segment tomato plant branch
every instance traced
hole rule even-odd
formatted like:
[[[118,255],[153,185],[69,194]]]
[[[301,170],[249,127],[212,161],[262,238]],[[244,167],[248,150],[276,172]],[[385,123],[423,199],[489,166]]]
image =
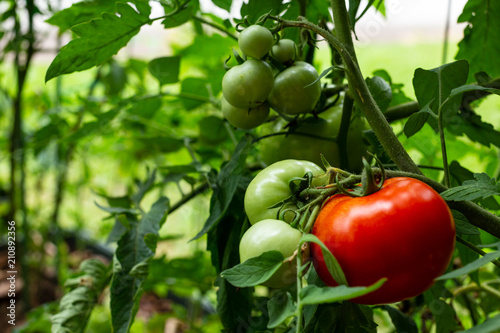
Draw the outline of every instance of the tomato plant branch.
[[[169,214],[173,212],[181,207],[192,199],[199,195],[200,194],[204,193],[209,187],[209,186],[208,182],[204,182],[198,186],[192,190],[192,191],[185,195],[177,202],[173,205],[170,208],[168,212]]]
[[[438,127],[440,139],[442,156],[443,160],[444,178],[445,185],[450,188],[450,180],[448,162],[446,146],[445,133],[444,135],[443,113],[444,113],[441,106],[438,112]],[[440,93],[439,102],[442,107],[441,95],[441,88],[439,88]]]
[[[457,235],[456,239],[458,242],[464,245],[475,252],[483,256],[486,255],[486,252],[485,252],[473,244],[458,236]],[[491,261],[494,265],[500,268],[500,261],[496,259],[495,259]]]
[[[388,121],[389,122],[391,122],[409,117],[412,114],[419,111],[419,106],[417,101],[413,101],[409,102],[390,107],[388,108],[384,114],[384,115]]]
[[[298,21],[284,20],[278,17],[271,17],[280,22],[284,28],[289,27],[299,27],[306,28],[324,37],[340,54],[348,71],[349,85],[353,90],[352,97],[365,116],[376,135],[391,159],[395,162],[399,169],[417,174],[421,174],[421,172],[402,145],[376,103],[371,94],[354,57],[349,53],[345,45],[329,32],[301,17]]]
[[[199,16],[193,15],[195,16],[192,16],[193,19],[198,21],[201,23],[209,26],[224,33],[225,34],[229,37],[237,41],[238,39],[238,37],[233,34],[226,29],[225,29],[222,27]]]
[[[348,165],[348,157],[349,153],[347,150],[347,142],[349,127],[351,120],[353,105],[354,101],[350,96],[346,95],[344,98],[342,110],[342,115],[341,119],[340,126],[337,138],[337,142],[339,149],[340,169],[347,169]]]

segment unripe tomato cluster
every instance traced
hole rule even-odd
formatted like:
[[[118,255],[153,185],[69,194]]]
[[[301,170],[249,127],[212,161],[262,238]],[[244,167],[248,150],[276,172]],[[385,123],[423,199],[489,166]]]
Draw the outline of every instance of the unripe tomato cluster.
[[[228,70],[222,81],[222,96],[221,109],[224,116],[231,125],[245,130],[255,128],[264,123],[270,113],[270,107],[281,114],[292,115],[311,112],[318,101],[321,93],[321,85],[317,70],[311,65],[302,61],[296,61],[297,47],[294,41],[287,39],[282,39],[275,43],[272,33],[265,27],[258,25],[252,25],[242,31],[238,38],[238,44],[246,59],[243,63],[237,65]],[[285,68],[281,71],[272,65],[269,56]]]

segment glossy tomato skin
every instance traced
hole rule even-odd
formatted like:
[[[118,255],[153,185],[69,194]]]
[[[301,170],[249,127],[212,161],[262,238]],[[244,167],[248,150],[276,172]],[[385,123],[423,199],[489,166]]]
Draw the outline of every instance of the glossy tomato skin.
[[[443,274],[448,266],[453,254],[455,242],[455,224],[448,206],[438,193],[423,182],[410,178],[400,177],[386,180],[381,190],[365,197],[354,198],[341,194],[335,195],[326,202],[316,220],[312,231],[329,249],[338,261],[344,272],[349,286],[366,286],[372,284],[382,278],[388,279],[381,288],[367,295],[357,298],[351,301],[362,304],[387,304],[417,296],[432,286],[435,278]],[[312,243],[312,255],[318,275],[327,285],[336,286],[337,284],[330,275],[325,265],[321,251],[316,245]]]
[[[250,183],[245,193],[244,202],[245,211],[252,225],[266,219],[277,219],[279,208],[268,208],[273,206],[287,198],[292,194],[289,187],[289,180],[294,177],[303,177],[307,172],[311,172],[315,175],[320,175],[325,172],[317,165],[309,161],[291,160],[284,160],[275,163],[267,167],[258,173]],[[290,204],[286,208],[296,208],[294,205]]]
[[[269,95],[273,87],[274,79],[273,73],[271,67],[266,63],[262,61],[253,59],[249,59],[243,63],[235,66],[230,69],[225,74],[222,81],[222,92],[225,99],[233,106],[239,108],[253,108],[265,102]]]
[[[321,85],[320,80],[316,81],[319,75],[315,68],[309,63],[297,60],[294,64],[281,72],[275,78],[274,85],[271,93],[269,96],[269,102],[272,108],[280,113],[292,115],[311,112],[318,101],[321,94]]]
[[[285,159],[292,159],[307,160],[320,165],[322,164],[320,155],[323,154],[328,162],[335,167],[340,167],[340,157],[338,144],[334,141],[329,141],[328,139],[334,139],[338,134],[341,122],[342,110],[342,106],[335,106],[330,109],[320,114],[318,119],[312,118],[301,123],[295,130],[295,134],[270,136],[260,140],[260,148],[263,161],[267,164],[271,164],[277,161]],[[349,128],[347,143],[348,161],[345,168],[351,171],[357,171],[362,169],[362,158],[366,153],[368,147],[363,138],[362,133],[366,126],[365,120],[359,116],[355,116]],[[284,119],[280,118],[275,121],[267,123],[261,126],[259,134],[265,136],[272,133],[285,132],[287,123]],[[314,135],[326,138],[324,139],[305,136],[298,133]]]
[[[267,219],[251,226],[244,234],[239,244],[240,261],[243,262],[250,258],[258,256],[267,251],[277,251],[281,253],[285,259],[293,255],[298,246],[302,233],[288,224],[280,220],[272,219]],[[280,268],[271,278],[266,281],[263,285],[274,288],[279,288],[284,287],[296,282],[296,260],[284,263]]]
[[[241,50],[244,54],[248,56],[256,59],[260,59],[270,51],[273,45],[274,41],[272,34],[268,29],[262,26],[258,25],[252,25],[243,30],[238,37],[238,43]]]
[[[239,108],[235,107],[228,102],[224,97],[222,97],[221,104],[221,110],[224,116],[229,123],[234,126],[238,128],[247,130],[255,128],[264,123],[267,118],[269,114],[269,106],[267,103],[263,103],[252,108]]]

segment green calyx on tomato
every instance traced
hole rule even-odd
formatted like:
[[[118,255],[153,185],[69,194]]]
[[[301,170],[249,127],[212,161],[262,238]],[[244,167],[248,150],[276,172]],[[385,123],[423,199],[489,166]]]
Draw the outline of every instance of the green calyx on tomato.
[[[243,262],[251,258],[256,257],[267,251],[279,251],[285,259],[294,255],[298,248],[302,233],[288,224],[282,221],[273,219],[267,219],[251,226],[244,234],[239,244],[240,261]],[[297,273],[295,260],[285,261],[283,264],[263,285],[274,288],[279,288],[287,286],[295,282]]]
[[[324,170],[317,165],[309,161],[293,160],[290,159],[277,162],[267,167],[258,173],[250,183],[245,193],[244,202],[245,211],[252,225],[266,219],[277,219],[280,209],[280,207],[270,208],[290,197],[292,194],[289,184],[289,180],[296,177],[302,177],[308,172],[318,176],[324,174]],[[297,207],[292,203],[287,203],[281,209],[296,209]],[[293,213],[285,214],[285,220],[290,223],[293,218]],[[312,183],[315,184],[315,179]]]
[[[417,296],[432,286],[435,278],[443,274],[448,266],[453,254],[455,242],[455,224],[448,206],[438,193],[421,181],[412,178],[400,177],[386,180],[381,190],[364,197],[351,197],[344,194],[336,194],[325,202],[315,222],[312,232],[328,247],[339,263],[350,286],[368,286],[383,278],[388,278],[381,288],[369,294],[351,300],[361,304],[383,304],[396,302]],[[320,248],[312,243],[311,253],[318,275],[327,285],[336,286],[337,282],[332,278],[327,268]]]
[[[239,108],[235,107],[228,102],[223,96],[221,102],[221,110],[224,116],[229,123],[234,126],[238,128],[247,130],[255,128],[264,123],[267,118],[269,114],[269,106],[267,103],[263,103],[253,108]]]
[[[253,108],[265,102],[269,95],[273,87],[274,79],[273,73],[271,67],[266,63],[260,60],[250,59],[243,63],[235,66],[228,70],[225,74],[222,81],[222,93],[227,102],[238,108]]]
[[[262,26],[258,25],[251,25],[243,30],[238,37],[238,44],[241,50],[246,56],[257,59],[260,59],[266,55],[271,49],[274,43],[274,39],[271,32],[266,28]]]
[[[312,112],[321,95],[321,85],[318,72],[311,64],[301,61],[297,61],[292,65],[281,72],[275,77],[273,89],[269,97],[269,102],[272,108],[280,113],[290,115]]]
[[[263,161],[267,164],[271,164],[279,160],[288,159],[295,159],[311,161],[316,164],[321,165],[321,159],[320,155],[323,154],[328,162],[335,167],[340,167],[340,161],[339,148],[335,140],[340,128],[342,113],[342,106],[335,106],[320,114],[318,118],[310,117],[299,123],[286,135],[280,135],[270,136],[260,140],[261,153]],[[349,128],[347,140],[347,146],[348,158],[347,169],[355,171],[359,170],[363,167],[362,158],[366,152],[367,146],[363,141],[362,133],[366,126],[364,119],[359,116],[354,116]],[[288,131],[287,123],[284,119],[280,118],[273,122],[264,124],[260,129],[259,135],[263,136],[275,133],[284,132]]]

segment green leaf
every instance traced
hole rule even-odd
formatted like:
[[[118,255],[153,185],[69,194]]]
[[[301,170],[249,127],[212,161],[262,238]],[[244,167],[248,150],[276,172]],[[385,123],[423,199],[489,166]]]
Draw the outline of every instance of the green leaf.
[[[469,222],[465,215],[464,215],[460,212],[456,210],[451,210],[454,220],[456,228],[456,232],[459,234],[466,235],[479,235],[480,233],[479,229],[473,225]]]
[[[481,267],[494,260],[500,257],[500,250],[496,250],[498,251],[488,253],[476,260],[458,269],[445,274],[435,279],[438,280],[443,280],[457,278],[463,275],[469,274],[475,271]]]
[[[156,169],[149,173],[148,171],[147,179],[143,181],[139,180],[136,180],[137,190],[131,197],[131,201],[138,207],[140,207],[140,204],[145,194],[150,190],[151,190],[154,184],[156,177]]]
[[[151,119],[162,106],[162,99],[158,96],[151,97],[145,98],[139,100],[134,103],[126,110],[128,114],[142,118],[147,119]]]
[[[158,80],[161,86],[167,84],[175,83],[178,82],[179,75],[180,69],[180,62],[181,58],[178,56],[173,56],[171,57],[164,57],[158,58],[151,60],[148,64],[148,69],[151,74]]]
[[[458,332],[467,333],[497,333],[500,327],[500,315],[496,315],[495,317],[487,319],[482,323],[470,329],[464,331],[460,331]]]
[[[240,141],[234,151],[230,161],[222,167],[217,177],[210,203],[210,214],[202,229],[192,240],[195,240],[201,237],[219,223],[230,204],[242,177],[245,169],[245,163],[251,144],[250,138],[245,136]]]
[[[224,270],[240,263],[239,251],[235,251],[238,247],[243,233],[248,227],[245,222],[247,219],[244,210],[244,191],[237,191],[233,197],[229,206],[221,218],[220,222],[209,231],[207,235],[207,248],[211,253],[211,258],[212,264],[218,275]],[[243,327],[250,326],[252,319],[251,313],[253,302],[253,295],[252,288],[238,288],[229,283],[228,281],[219,277],[215,283],[219,288],[217,291],[217,312],[225,329],[231,332],[235,332]],[[246,187],[240,182],[240,189]]]
[[[331,275],[336,282],[341,285],[348,285],[344,274],[337,260],[329,250],[315,235],[311,234],[304,234],[300,241],[300,246],[306,242],[310,242],[315,243],[321,247],[321,249],[325,263]]]
[[[414,320],[410,317],[400,311],[396,308],[388,305],[383,305],[383,309],[387,311],[390,317],[392,322],[396,329],[396,332],[418,333],[418,328]]]
[[[465,112],[447,118],[447,129],[452,133],[458,136],[464,134],[471,140],[479,143],[488,147],[492,144],[500,148],[500,132],[496,131],[493,125],[482,121],[481,116],[473,113]]]
[[[455,311],[449,304],[444,301],[440,299],[434,299],[431,303],[429,307],[435,319],[436,323],[436,333],[445,333],[454,332],[461,327],[458,323]]]
[[[100,205],[96,202],[95,201],[95,205],[102,210],[112,214],[122,214],[126,213],[135,214],[137,213],[137,210],[135,209],[120,207],[105,207]]]
[[[189,21],[192,17],[196,9],[197,5],[195,1],[190,1],[187,5],[179,11],[174,14],[171,14],[174,8],[171,7],[162,3],[165,10],[165,14],[168,15],[161,23],[166,29],[180,26],[185,23]]]
[[[130,224],[130,228],[122,237],[118,242],[115,256],[116,264],[120,266],[120,270],[115,272],[111,286],[111,299],[110,303],[113,331],[123,333],[128,332],[132,324],[139,306],[139,302],[143,291],[142,287],[147,275],[149,266],[148,262],[154,255],[156,246],[146,242],[146,235],[151,234],[158,235],[158,231],[165,220],[165,216],[169,206],[169,202],[167,198],[161,196],[152,206],[149,212],[143,215],[140,221],[133,216],[126,216]]]
[[[240,10],[241,17],[249,16],[252,23],[253,23],[262,15],[267,13],[271,11],[271,15],[279,15],[284,7],[282,4],[282,0],[270,0],[266,1],[258,0],[249,0],[248,3],[243,3]]]
[[[220,8],[221,8],[229,12],[231,8],[232,2],[232,0],[212,0],[213,4],[214,4]]]
[[[92,310],[97,303],[102,292],[109,282],[109,268],[99,260],[95,259],[87,259],[80,264],[79,275],[75,277],[70,278],[66,281],[65,286],[70,289],[61,299],[59,303],[59,312],[51,317],[52,325],[52,332],[62,333],[71,332],[84,332]]]
[[[208,116],[201,119],[198,124],[199,128],[199,137],[205,142],[211,144],[217,144],[226,139],[228,135],[225,127],[223,118],[216,116]]]
[[[305,333],[377,333],[377,325],[373,320],[373,312],[370,307],[356,304],[351,302],[343,302],[331,304],[328,303],[319,305],[313,317],[306,326],[303,331]]]
[[[371,93],[374,99],[382,112],[385,112],[391,103],[392,97],[392,92],[391,85],[385,80],[381,77],[377,76],[373,76],[375,77],[365,79]]]
[[[180,99],[184,106],[186,110],[191,110],[207,102],[212,94],[210,81],[200,78],[189,77],[183,80],[181,84],[181,94]]]
[[[53,78],[58,76],[88,69],[102,64],[115,54],[130,41],[131,38],[139,32],[141,27],[149,22],[149,17],[150,11],[140,12],[135,11],[130,5],[122,3],[117,3],[116,9],[119,16],[114,14],[104,13],[101,18],[74,26],[71,30],[80,37],[73,40],[63,47],[50,65],[46,73],[45,80],[46,82]]]
[[[159,136],[141,137],[135,137],[132,139],[136,142],[140,143],[149,151],[154,151],[158,152],[169,153],[177,151],[184,147],[184,140],[180,138],[168,136],[163,136]]]
[[[409,138],[415,134],[424,126],[427,121],[429,116],[436,117],[436,116],[429,107],[430,103],[425,105],[423,109],[415,113],[411,114],[404,126],[404,134]]]
[[[450,176],[452,187],[455,187],[463,184],[464,181],[474,179],[474,173],[460,165],[457,161],[454,160],[450,163],[449,168]],[[492,210],[496,210],[500,209],[500,206],[494,197],[489,197],[489,198],[477,200],[477,202],[481,204],[484,207]]]
[[[495,179],[490,177],[485,173],[475,173],[474,176],[475,180],[465,180],[461,186],[454,187],[447,190],[441,193],[441,195],[445,200],[450,201],[474,200],[483,198],[484,199],[496,195],[500,195],[500,183],[497,183]]]
[[[301,301],[302,304],[312,304],[331,303],[343,301],[351,299],[368,294],[378,289],[388,280],[384,278],[369,286],[363,287],[348,287],[345,285],[334,287],[319,287],[315,285],[309,285],[303,288],[300,293]]]
[[[420,106],[429,104],[430,109],[437,115],[441,106],[451,94],[452,90],[465,84],[467,79],[469,68],[468,62],[464,60],[460,60],[429,70],[425,70],[420,68],[416,69],[414,74],[413,83],[416,96]],[[456,112],[461,101],[457,94],[453,97],[449,98],[445,107],[441,110],[447,116]]]
[[[458,17],[458,23],[468,22],[464,30],[464,36],[458,45],[459,49],[456,55],[456,59],[467,59],[471,65],[471,69],[468,81],[471,82],[474,80],[473,74],[482,71],[488,72],[490,76],[495,77],[500,75],[500,63],[491,55],[500,54],[500,45],[498,41],[500,38],[500,20],[497,19],[500,17],[500,2],[496,1],[469,0],[464,7],[462,14]]]
[[[46,22],[59,27],[59,32],[60,34],[74,26],[81,23],[90,21],[90,20],[101,17],[102,13],[115,13],[115,1],[105,0],[95,0],[93,1],[84,1],[72,4],[72,6],[57,12],[50,18],[46,20]]]
[[[274,328],[278,326],[284,322],[288,318],[294,315],[296,310],[292,297],[289,292],[276,293],[267,303],[267,305],[269,316],[269,321],[267,327],[270,328]]]
[[[240,288],[256,286],[266,281],[282,266],[284,258],[282,254],[278,251],[266,251],[259,256],[249,259],[244,262],[222,272],[221,276],[235,286]]]

